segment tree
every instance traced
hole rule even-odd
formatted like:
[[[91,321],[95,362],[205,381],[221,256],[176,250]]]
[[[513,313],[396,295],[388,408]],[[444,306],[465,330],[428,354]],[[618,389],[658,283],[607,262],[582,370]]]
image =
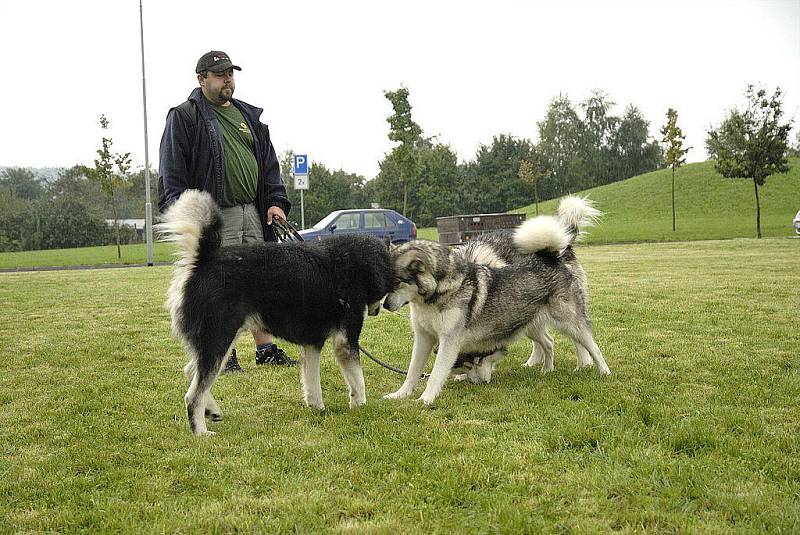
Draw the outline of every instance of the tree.
[[[42,197],[45,191],[41,180],[29,169],[23,168],[12,167],[4,169],[0,173],[0,188],[7,188],[14,197],[21,199],[34,200]]]
[[[797,158],[800,157],[800,128],[795,134],[795,141],[794,145],[788,148],[787,155],[788,156]]]
[[[109,244],[110,232],[102,213],[99,209],[89,204],[88,199],[81,198],[73,195],[66,195],[48,201],[42,211],[41,222],[41,236],[39,247],[43,249],[82,247],[89,246]]]
[[[610,181],[616,181],[626,179],[640,174],[655,170],[663,166],[663,155],[659,142],[649,139],[649,123],[635,106],[629,104],[611,139],[610,156],[612,162],[610,166],[611,172]]]
[[[546,199],[558,197],[570,192],[577,191],[578,179],[579,175],[584,174],[581,170],[582,166],[579,154],[579,135],[582,127],[581,122],[568,97],[560,95],[550,101],[544,120],[537,124],[540,140],[538,145],[544,165],[550,171],[546,181],[542,181],[541,188],[542,198]]]
[[[110,199],[112,206],[118,258],[121,259],[120,235],[119,229],[116,197],[115,192],[119,189],[130,186],[130,181],[128,174],[131,164],[130,153],[121,154],[110,152],[113,144],[112,139],[102,136],[101,148],[96,151],[99,156],[94,162],[95,168],[84,167],[83,170],[87,177],[99,183],[102,190]],[[100,120],[101,128],[106,131],[110,121],[102,114]],[[114,164],[117,168],[117,172],[114,171]]]
[[[662,137],[662,142],[665,146],[665,159],[666,163],[672,170],[672,231],[676,231],[675,190],[675,170],[685,163],[685,155],[691,147],[683,148],[683,143],[685,136],[682,131],[677,125],[677,111],[669,107],[667,113],[667,122],[661,130]]]
[[[520,162],[519,177],[522,181],[532,185],[534,192],[535,212],[538,217],[539,209],[538,205],[539,201],[538,185],[541,180],[547,178],[549,171],[545,168],[542,156],[538,147],[534,146],[529,158]]]
[[[621,180],[659,168],[662,164],[663,158],[658,142],[648,137],[649,124],[635,106],[628,105],[622,118],[610,113],[615,104],[604,92],[596,90],[579,105],[584,114],[583,118],[579,117],[568,98],[561,95],[550,102],[544,120],[537,124],[540,140],[538,145],[544,166],[549,172],[538,184],[539,192],[544,199],[557,197],[572,192]]]
[[[708,132],[706,147],[709,154],[715,161],[715,169],[726,178],[745,178],[753,180],[756,205],[756,236],[761,239],[759,187],[764,185],[767,177],[772,174],[786,172],[789,168],[787,160],[787,140],[792,122],[781,124],[782,110],[782,91],[777,87],[771,98],[767,98],[766,90],[749,85],[745,93],[748,101],[747,108],[743,111],[733,109],[719,127]]]
[[[462,197],[460,190],[457,186],[460,180],[461,173],[457,161],[457,156],[450,146],[436,143],[422,148],[419,152],[419,174],[417,204],[415,211],[415,220],[418,225],[425,226],[436,226],[436,218],[451,215],[458,212]]]
[[[533,145],[530,140],[518,138],[505,134],[493,137],[491,145],[480,145],[477,151],[475,162],[470,165],[464,195],[474,211],[486,213],[493,212],[501,212],[530,203],[533,197],[533,185],[520,179],[519,170],[522,161],[530,158],[533,150]]]
[[[584,182],[582,186],[591,186],[609,183],[614,181],[616,177],[614,171],[613,141],[620,121],[618,117],[611,115],[611,109],[616,105],[602,90],[593,90],[591,96],[579,105],[584,111],[584,118],[580,123],[578,143],[578,149],[582,162]]]
[[[404,216],[411,217],[407,212],[409,183],[416,177],[418,165],[417,143],[422,140],[422,130],[411,118],[411,106],[408,100],[409,92],[407,88],[402,87],[394,91],[384,91],[384,96],[391,102],[394,113],[386,119],[390,126],[389,139],[401,143],[393,151],[396,157],[399,177],[403,187],[403,205],[402,212]]]

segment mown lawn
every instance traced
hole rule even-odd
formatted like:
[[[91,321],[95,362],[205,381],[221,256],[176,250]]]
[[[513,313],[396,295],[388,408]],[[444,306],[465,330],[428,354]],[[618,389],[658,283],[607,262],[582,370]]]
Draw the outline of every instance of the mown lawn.
[[[116,245],[63,249],[11,252],[0,253],[0,269],[27,268],[41,266],[53,267],[64,266],[91,266],[113,264],[145,264],[147,260],[147,253],[146,244],[121,245],[121,260],[117,255]],[[172,262],[174,249],[170,244],[155,242],[153,252],[153,259],[154,263]]]
[[[324,355],[322,377],[327,410],[320,414],[302,406],[298,370],[254,367],[250,338],[238,343],[246,373],[222,378],[214,388],[226,420],[209,426],[219,434],[208,440],[190,436],[183,407],[183,352],[169,336],[169,321],[162,304],[170,267],[0,274],[0,404],[5,418],[0,433],[0,532],[314,532],[426,533],[643,531],[647,532],[786,533],[800,531],[800,373],[798,332],[800,239],[744,240],[586,247],[578,251],[590,277],[595,335],[614,374],[604,379],[591,370],[575,372],[571,344],[558,337],[555,373],[546,376],[521,366],[530,348],[523,341],[514,346],[490,385],[448,384],[432,410],[414,401],[386,401],[379,396],[398,388],[402,378],[364,359],[369,405],[348,411],[346,388],[329,352]],[[411,336],[405,310],[368,319],[361,343],[382,359],[406,367],[410,352]]]

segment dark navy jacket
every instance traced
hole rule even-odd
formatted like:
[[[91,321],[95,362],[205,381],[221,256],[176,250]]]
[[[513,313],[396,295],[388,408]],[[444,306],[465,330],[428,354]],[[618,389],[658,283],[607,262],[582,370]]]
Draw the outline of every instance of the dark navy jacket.
[[[169,111],[160,147],[159,179],[158,184],[159,200],[158,204],[161,213],[187,189],[199,189],[209,192],[218,203],[222,201],[225,184],[225,171],[222,136],[218,120],[198,87],[193,90],[187,101]],[[254,138],[254,149],[259,171],[255,204],[259,212],[265,239],[274,239],[271,230],[266,224],[266,214],[269,206],[279,206],[288,215],[291,207],[280,174],[280,165],[270,138],[268,126],[259,122],[263,110],[232,98],[231,103],[240,110]]]

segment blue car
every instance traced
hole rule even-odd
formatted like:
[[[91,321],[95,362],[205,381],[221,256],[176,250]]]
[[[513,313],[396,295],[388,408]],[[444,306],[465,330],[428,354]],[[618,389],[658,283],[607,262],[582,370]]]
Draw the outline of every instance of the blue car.
[[[388,238],[390,242],[396,244],[416,239],[417,233],[417,227],[412,221],[396,212],[388,209],[348,209],[346,210],[337,210],[329,214],[312,227],[299,232],[305,240],[321,240],[337,234],[369,234],[384,239]]]

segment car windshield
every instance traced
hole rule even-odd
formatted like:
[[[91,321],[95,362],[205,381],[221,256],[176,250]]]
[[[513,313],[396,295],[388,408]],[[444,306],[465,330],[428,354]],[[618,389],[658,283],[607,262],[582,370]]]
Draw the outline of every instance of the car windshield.
[[[324,229],[330,224],[331,224],[336,217],[340,212],[338,211],[334,211],[326,216],[312,227],[314,229]]]

